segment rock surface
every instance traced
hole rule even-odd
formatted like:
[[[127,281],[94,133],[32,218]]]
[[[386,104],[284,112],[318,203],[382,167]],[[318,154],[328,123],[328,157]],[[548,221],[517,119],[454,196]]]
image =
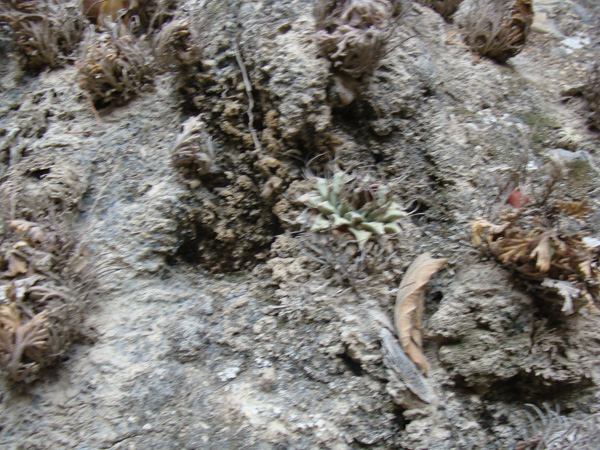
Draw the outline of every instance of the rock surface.
[[[576,199],[586,197],[593,212],[587,230],[597,238],[599,213],[598,166],[600,135],[588,128],[579,98],[564,102],[561,92],[581,82],[600,53],[600,8],[593,0],[536,0],[534,27],[524,51],[504,65],[476,58],[462,45],[458,25],[466,0],[452,25],[430,9],[405,0],[406,11],[386,44],[386,53],[373,73],[355,81],[337,73],[315,43],[312,5],[304,0],[180,2],[179,6],[202,24],[202,61],[186,70],[161,74],[127,105],[101,109],[99,123],[78,82],[76,65],[28,75],[10,56],[5,40],[0,50],[0,188],[11,181],[27,188],[7,217],[32,208],[27,199],[47,192],[26,166],[39,158],[77,167],[82,182],[60,194],[65,207],[80,208],[72,223],[87,246],[91,267],[109,265],[114,269],[99,275],[100,284],[85,313],[80,339],[68,350],[68,358],[28,385],[0,385],[0,447],[14,449],[199,449],[203,448],[294,449],[319,448],[510,449],[531,434],[524,403],[560,405],[563,412],[580,418],[598,411],[600,334],[597,316],[589,314],[559,319],[543,316],[544,307],[514,276],[471,246],[469,221],[489,217],[503,207],[504,188],[516,172],[536,184],[551,153],[565,161],[568,173],[560,188]],[[297,198],[311,189],[310,173],[328,174],[330,160],[346,170],[366,171],[391,189],[396,199],[414,212],[395,240],[359,252],[324,235],[314,236],[295,221],[305,207]],[[424,324],[432,403],[424,403],[384,362],[379,333],[392,312],[398,285],[411,260],[427,251],[449,262],[427,288]],[[171,165],[171,153],[183,122],[200,114],[215,145],[214,165],[210,172],[189,179]],[[249,127],[249,99],[240,60],[252,85],[254,122]]]

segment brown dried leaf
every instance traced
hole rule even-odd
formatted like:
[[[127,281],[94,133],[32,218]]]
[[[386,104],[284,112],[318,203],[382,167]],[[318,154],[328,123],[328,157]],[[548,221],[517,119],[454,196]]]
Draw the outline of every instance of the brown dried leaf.
[[[552,236],[552,232],[544,232],[539,238],[538,244],[536,246],[531,252],[530,255],[532,259],[536,258],[536,268],[542,273],[546,273],[550,270],[552,259],[552,251],[551,244],[550,240]]]
[[[426,374],[428,370],[427,363],[422,351],[422,316],[424,308],[424,294],[425,288],[432,275],[441,269],[446,262],[446,259],[433,259],[430,253],[425,253],[416,258],[408,268],[401,282],[394,311],[394,323],[403,348],[412,361],[419,366],[422,372]]]
[[[11,253],[8,257],[8,269],[6,274],[10,277],[14,277],[20,274],[27,273],[28,269],[28,264],[26,260],[14,253]]]
[[[506,223],[502,225],[496,225],[484,219],[480,218],[476,220],[469,223],[472,230],[472,243],[475,247],[479,247],[482,243],[482,236],[489,234],[493,235],[502,233],[511,223]]]

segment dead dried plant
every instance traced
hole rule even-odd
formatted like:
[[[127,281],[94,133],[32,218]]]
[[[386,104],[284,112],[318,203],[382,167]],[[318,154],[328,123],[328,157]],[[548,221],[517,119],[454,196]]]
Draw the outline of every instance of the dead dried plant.
[[[488,57],[502,63],[521,52],[526,42],[533,19],[533,13],[532,0],[475,0],[464,18],[465,42],[476,54]]]
[[[158,27],[164,22],[170,19],[177,4],[177,0],[81,0],[81,10],[89,20],[100,28],[110,28],[109,23],[120,23],[131,32],[137,29],[147,30],[149,28]]]
[[[201,54],[199,44],[198,46],[199,38],[194,28],[190,26],[190,20],[186,17],[179,17],[163,25],[153,38],[153,50],[156,61],[159,67],[163,70],[176,70],[180,68],[192,65],[198,62]]]
[[[138,95],[144,85],[152,82],[152,71],[147,50],[143,47],[143,43],[134,38],[130,33],[120,37],[117,27],[111,30],[98,35],[91,30],[85,44],[85,53],[77,64],[79,68],[79,82],[86,93],[90,96],[96,107],[106,106],[110,104],[121,105]]]
[[[95,272],[88,267],[85,247],[68,223],[55,221],[52,228],[37,223],[20,219],[9,221],[9,229],[14,233],[5,233],[6,238],[0,246],[0,267],[7,267],[6,271],[0,274],[0,367],[13,382],[29,382],[34,380],[42,369],[58,362],[63,358],[69,346],[79,334],[84,312],[89,296],[97,287],[98,276],[104,273],[103,265]],[[14,270],[15,264],[19,270]]]
[[[330,234],[314,234],[310,233],[302,241],[304,247],[303,253],[321,266],[317,271],[323,278],[336,285],[349,287],[356,293],[361,293],[363,287],[369,284],[374,277],[380,274],[390,267],[390,262],[396,255],[389,241],[382,239],[368,242],[361,248],[356,240],[350,240],[342,236],[337,236]]]
[[[530,437],[516,446],[514,450],[594,450],[600,448],[600,414],[596,413],[582,419],[574,420],[560,414],[560,409],[554,410],[544,403],[544,410],[533,404],[524,405],[532,409],[537,417],[525,410],[531,428]]]
[[[212,140],[206,129],[204,122],[198,117],[192,117],[183,124],[183,131],[178,137],[172,152],[172,163],[174,167],[182,170],[187,177],[200,176],[208,174],[213,166],[215,158]]]
[[[9,168],[0,187],[0,197],[8,207],[0,211],[0,219],[7,220],[19,217],[34,221],[49,217],[76,212],[80,201],[87,188],[87,180],[86,171],[81,167],[68,160],[60,159],[56,156],[44,157],[33,155],[23,159]]]
[[[373,70],[383,54],[385,45],[393,28],[392,19],[400,14],[402,5],[399,0],[315,0],[314,5],[314,13],[317,29],[316,37],[321,49],[322,53],[332,61],[334,69],[344,73],[354,78],[359,78]]]
[[[10,378],[14,381],[22,381],[39,369],[41,356],[48,347],[49,330],[46,310],[28,319],[22,318],[20,312],[15,305],[9,304],[0,307],[0,367],[5,370]]]
[[[471,223],[474,245],[479,246],[485,241],[492,255],[505,266],[515,271],[534,290],[540,295],[546,297],[556,296],[562,300],[562,313],[573,314],[584,304],[595,311],[600,297],[600,270],[598,266],[598,256],[600,249],[594,240],[586,239],[585,234],[561,231],[556,225],[552,225],[542,218],[534,216],[523,217],[512,215],[504,218],[499,226],[483,219],[479,219]],[[558,213],[578,218],[583,217],[587,210],[584,202],[556,202],[552,209]]]
[[[600,130],[600,63],[596,63],[590,70],[583,92],[583,96],[588,110],[590,123],[598,130]]]
[[[447,21],[451,21],[452,16],[458,9],[463,0],[415,0],[419,3],[423,5],[433,9],[437,12]]]
[[[81,39],[84,26],[84,17],[73,2],[65,0],[33,1],[6,1],[0,2],[0,24],[5,23],[13,30],[13,44],[17,54],[27,68],[38,70],[46,67],[53,68],[60,66],[70,59],[70,55],[74,52]]]

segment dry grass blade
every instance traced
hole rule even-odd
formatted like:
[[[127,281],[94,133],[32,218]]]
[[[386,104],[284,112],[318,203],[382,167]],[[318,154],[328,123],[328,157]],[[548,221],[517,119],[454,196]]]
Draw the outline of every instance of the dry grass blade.
[[[426,374],[428,370],[428,366],[422,351],[422,318],[424,307],[424,294],[425,288],[431,277],[445,265],[447,259],[433,259],[429,253],[425,253],[416,258],[408,268],[401,282],[394,311],[394,323],[403,348],[412,361]]]
[[[402,350],[390,331],[386,328],[381,328],[380,335],[384,364],[407,385],[408,388],[423,401],[427,403],[432,403],[434,396],[425,378],[419,372],[413,363]]]

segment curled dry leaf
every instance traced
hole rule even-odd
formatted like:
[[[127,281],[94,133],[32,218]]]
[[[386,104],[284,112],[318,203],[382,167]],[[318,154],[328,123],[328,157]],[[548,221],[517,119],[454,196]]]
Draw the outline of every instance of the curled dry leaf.
[[[28,269],[28,265],[27,261],[20,256],[14,253],[10,253],[8,257],[8,269],[6,275],[11,278],[21,274],[27,273]]]
[[[482,236],[488,232],[493,235],[502,233],[510,224],[508,223],[501,225],[496,225],[482,218],[480,218],[471,222],[470,225],[472,229],[472,243],[475,247],[479,247],[482,243]]]
[[[428,369],[426,361],[422,351],[422,316],[424,308],[424,294],[425,288],[432,275],[441,269],[446,264],[446,259],[438,259],[432,258],[430,253],[425,253],[416,258],[408,268],[401,282],[394,311],[394,323],[403,348],[412,361],[419,366],[423,373],[427,373]]]

